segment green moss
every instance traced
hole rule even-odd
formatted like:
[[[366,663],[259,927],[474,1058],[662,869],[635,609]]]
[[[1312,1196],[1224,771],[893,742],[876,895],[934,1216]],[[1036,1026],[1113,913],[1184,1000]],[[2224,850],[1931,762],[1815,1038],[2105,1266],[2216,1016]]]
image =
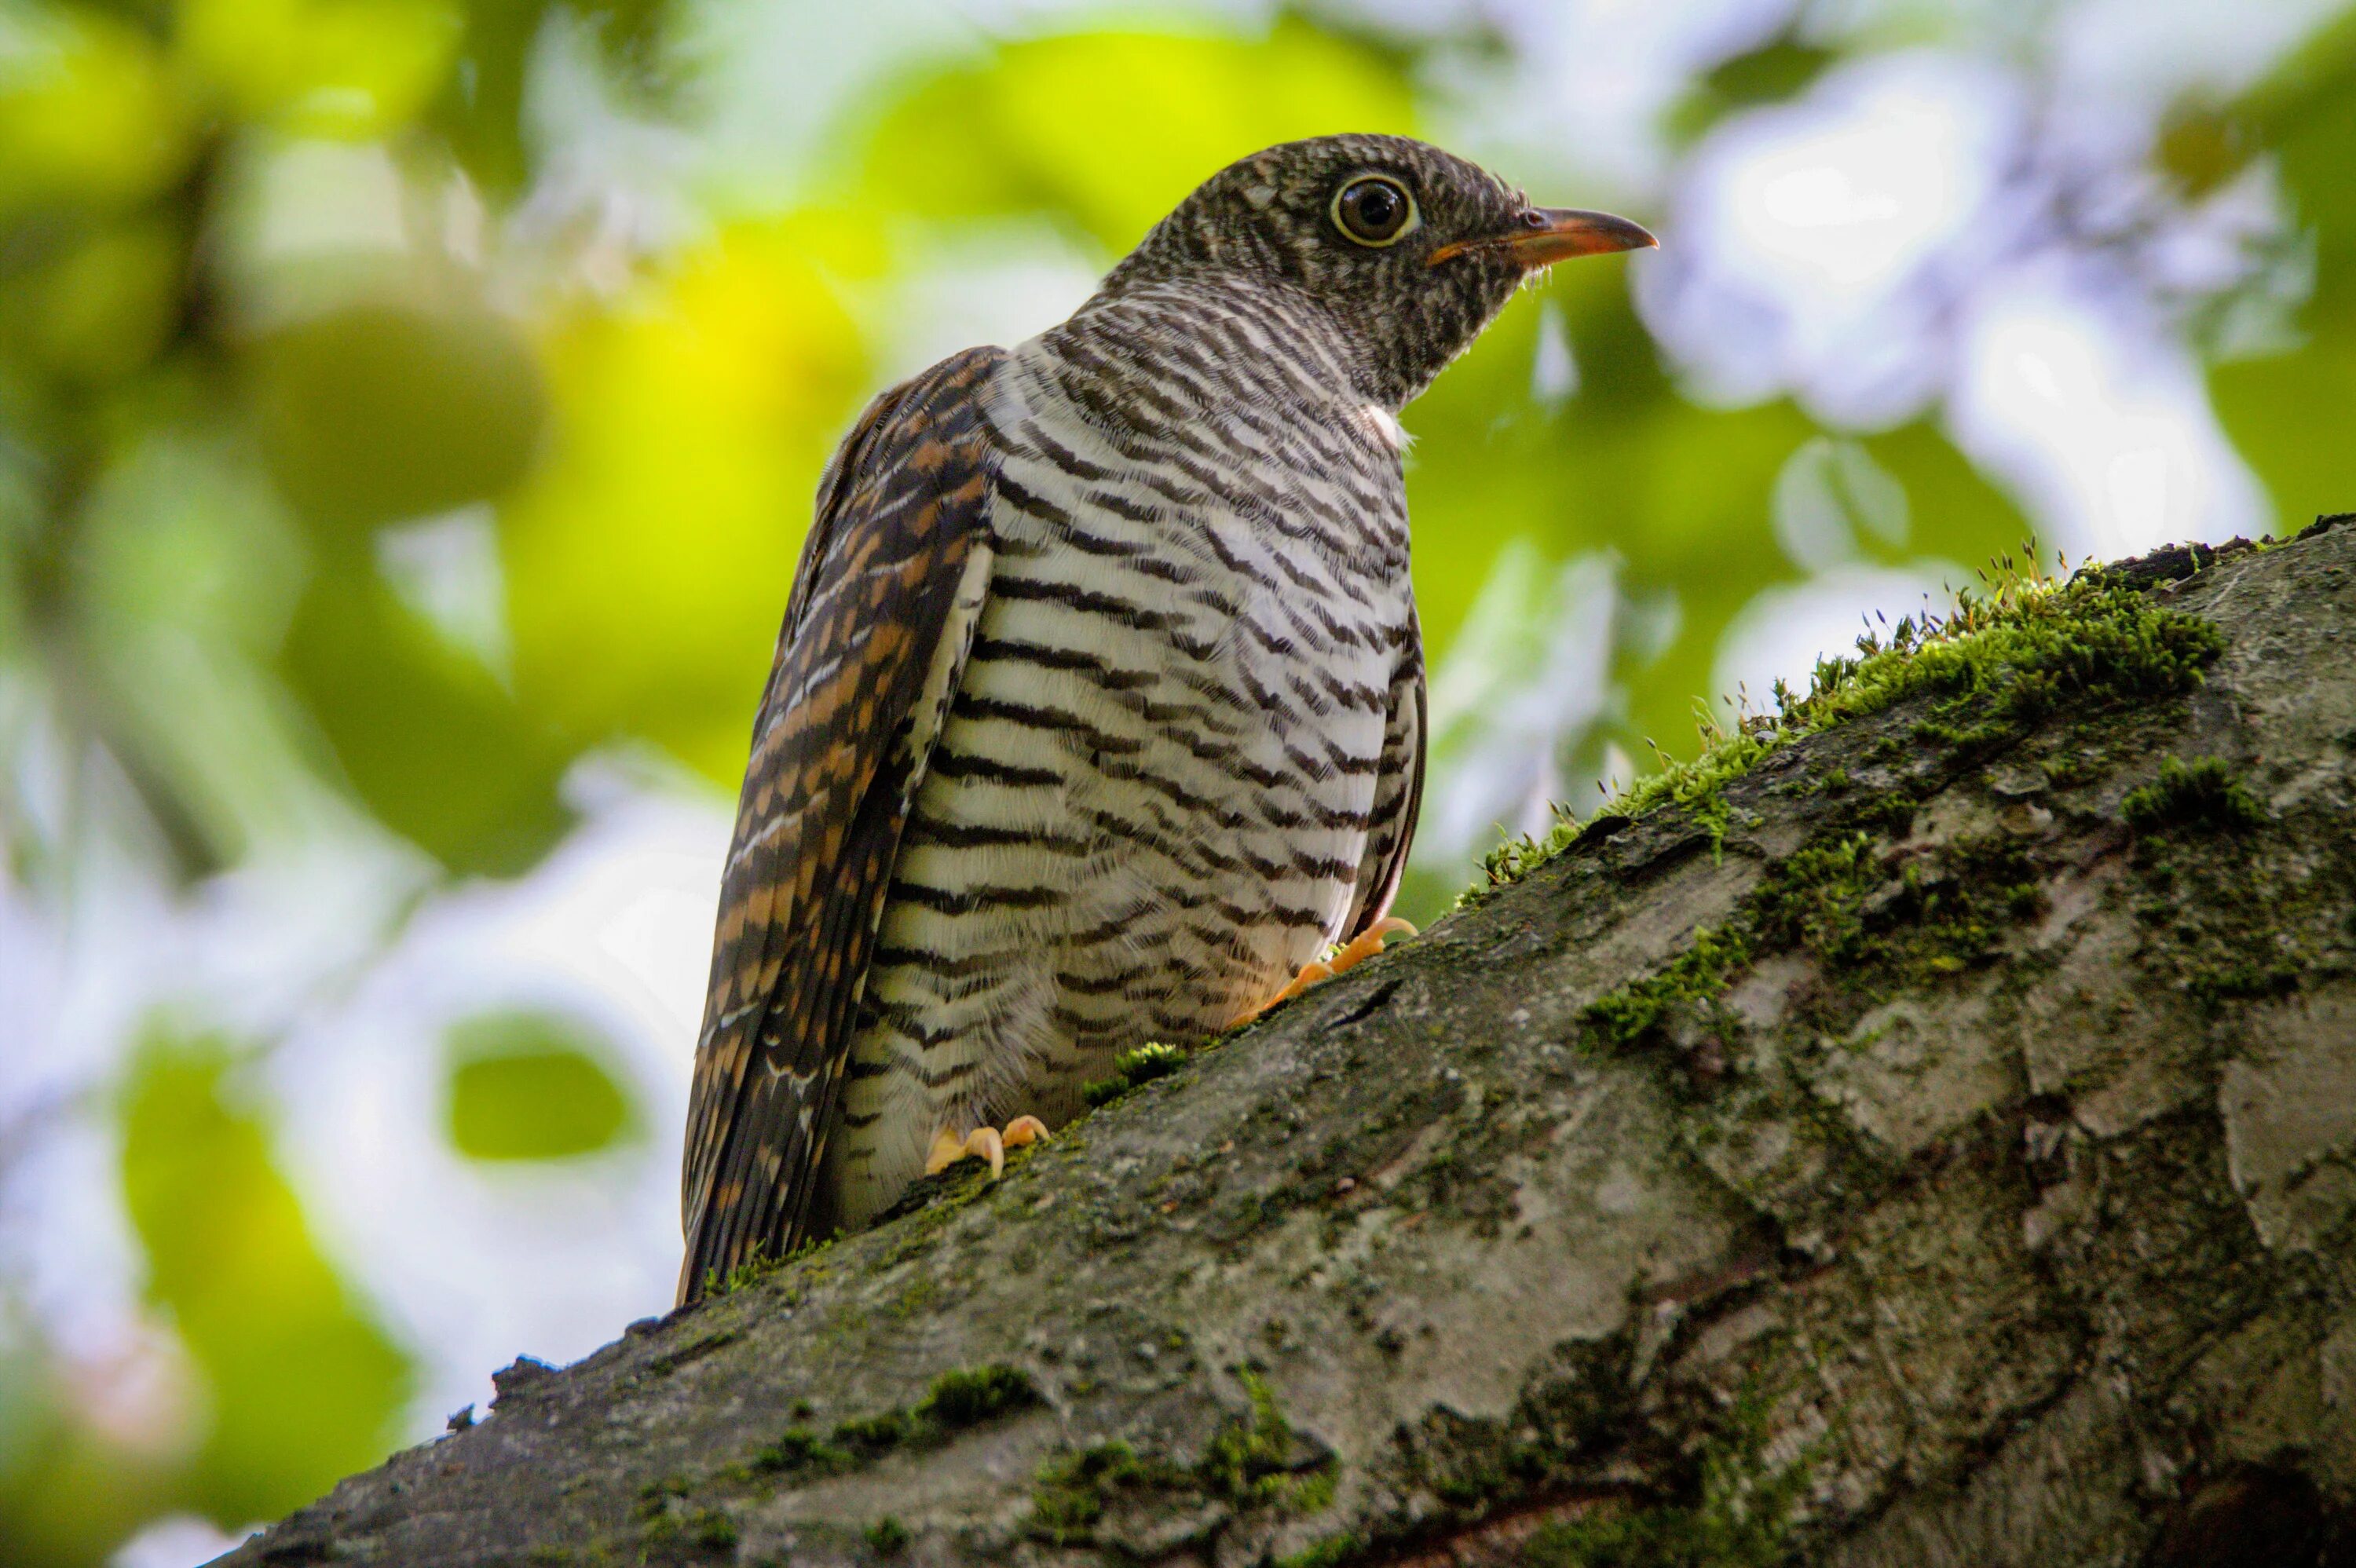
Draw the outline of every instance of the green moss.
[[[1691,945],[1653,975],[1627,983],[1585,1008],[1582,1017],[1601,1044],[1622,1048],[1634,1043],[1656,1029],[1679,1004],[1713,1002],[1752,958],[1751,942],[1742,930],[1697,928]]]
[[[905,1286],[883,1309],[884,1317],[895,1320],[905,1320],[916,1315],[929,1306],[939,1292],[939,1282],[934,1278],[919,1275],[910,1280]]]
[[[755,1451],[750,1462],[753,1470],[766,1474],[830,1473],[853,1467],[857,1460],[849,1450],[828,1442],[808,1428],[798,1426],[787,1429],[776,1441]]]
[[[1364,1544],[1362,1538],[1354,1531],[1318,1540],[1301,1550],[1277,1560],[1275,1568],[1337,1568],[1359,1552]]]
[[[1183,1063],[1186,1054],[1181,1048],[1153,1041],[1120,1055],[1116,1059],[1112,1076],[1087,1083],[1083,1089],[1083,1097],[1091,1107],[1107,1104],[1142,1084],[1175,1072]]]
[[[846,1421],[837,1424],[831,1435],[834,1443],[863,1457],[873,1458],[898,1446],[911,1436],[915,1427],[908,1412],[894,1408],[871,1416]]]
[[[2215,1014],[2227,1001],[2269,999],[2291,995],[2298,989],[2302,979],[2301,965],[2285,957],[2267,962],[2244,960],[2191,967],[2186,977],[2186,993],[2204,1013]]]
[[[1687,948],[1649,975],[1627,983],[1592,1002],[1581,1014],[1594,1044],[1622,1049],[1644,1040],[1683,1008],[1707,1011],[1757,960],[1781,951],[1801,950],[1822,961],[1825,983],[1807,1004],[1819,1025],[1840,1029],[1872,1004],[1898,991],[1924,988],[1987,963],[2009,929],[2039,914],[2045,901],[2038,872],[2022,848],[2005,838],[1964,837],[1893,867],[1882,864],[1870,834],[1852,833],[1804,848],[1772,867],[1723,926],[1699,928]]]
[[[2129,793],[2122,801],[2122,814],[2128,824],[2141,833],[2154,833],[2172,827],[2205,827],[2237,833],[2264,824],[2265,814],[2223,759],[2205,756],[2187,763],[2171,757],[2162,763],[2157,781]]]
[[[2020,843],[1999,837],[1959,837],[1931,856],[1906,860],[1889,875],[1848,884],[1858,899],[1854,926],[1826,933],[1821,942],[1802,938],[1794,943],[1826,960],[1834,995],[1852,1004],[1847,1012],[1901,991],[1928,989],[1949,976],[1984,966],[1997,951],[2008,931],[2038,916],[2047,907],[2040,875]],[[1828,1000],[1817,1008],[1827,1025],[1848,1021]]]
[[[702,1294],[707,1299],[723,1296],[754,1285],[788,1266],[814,1257],[833,1246],[834,1236],[807,1241],[783,1258],[770,1256],[767,1242],[757,1242],[745,1257],[725,1272],[709,1268],[705,1273]]]
[[[691,1481],[682,1474],[658,1478],[644,1485],[640,1489],[637,1512],[641,1519],[650,1519],[666,1514],[671,1499],[686,1498],[691,1489]]]
[[[1751,1563],[1765,1568],[1787,1560],[1776,1531],[1690,1509],[1662,1508],[1629,1513],[1600,1509],[1590,1516],[1546,1527],[1529,1540],[1522,1560],[1527,1568],[1747,1568]]]
[[[640,1511],[639,1539],[648,1544],[683,1542],[700,1549],[715,1552],[734,1548],[739,1539],[738,1527],[727,1514],[712,1508],[672,1511],[665,1503],[658,1512]]]
[[[1854,832],[1825,844],[1803,848],[1781,862],[1754,892],[1751,901],[1751,923],[1763,942],[1779,947],[1804,946],[1838,962],[1854,956],[1864,930],[1864,902],[1880,878],[1871,860],[1876,841],[1869,835]]]
[[[1129,1493],[1162,1493],[1187,1488],[1191,1478],[1186,1469],[1165,1460],[1139,1456],[1127,1443],[1115,1441],[1097,1445],[1044,1465],[1034,1477],[1031,1511],[1023,1528],[1035,1538],[1057,1545],[1087,1543],[1113,1499]]]
[[[1712,1442],[1703,1454],[1697,1496],[1693,1501],[1630,1508],[1600,1507],[1590,1513],[1546,1526],[1530,1539],[1523,1554],[1527,1568],[1777,1568],[1796,1556],[1791,1515],[1806,1485],[1807,1466],[1800,1462],[1771,1475],[1763,1464],[1763,1421],[1756,1409],[1739,1403],[1733,1429]]]
[[[693,1514],[685,1522],[685,1533],[688,1540],[697,1546],[715,1551],[734,1547],[739,1541],[739,1529],[729,1516],[715,1509],[702,1509]]]
[[[1704,744],[1700,754],[1686,763],[1666,761],[1660,770],[1639,780],[1624,795],[1606,805],[1604,814],[1633,817],[1665,803],[1689,807],[1706,826],[1714,819],[1720,825],[1715,837],[1721,840],[1727,807],[1722,795],[1723,787],[1747,773],[1782,743],[1772,728],[1745,723],[1730,731],[1724,729],[1706,711],[1697,719]]]
[[[737,1340],[741,1336],[741,1329],[730,1328],[710,1332],[649,1358],[644,1368],[648,1376],[662,1377]]]
[[[1065,1545],[1087,1543],[1109,1508],[1122,1499],[1216,1499],[1240,1512],[1269,1509],[1290,1513],[1311,1513],[1331,1504],[1336,1480],[1335,1465],[1330,1457],[1304,1466],[1292,1461],[1293,1435],[1264,1381],[1248,1370],[1240,1375],[1251,1406],[1248,1415],[1222,1424],[1192,1466],[1138,1452],[1125,1442],[1107,1442],[1051,1461],[1036,1473],[1026,1531],[1040,1541]]]
[[[775,1272],[781,1262],[769,1256],[766,1242],[757,1242],[745,1257],[723,1272],[715,1267],[705,1270],[702,1294],[707,1298],[717,1298],[750,1286]]]
[[[1457,909],[1472,907],[1501,887],[1509,886],[1578,842],[1586,831],[1603,819],[1603,812],[1584,824],[1558,803],[1554,808],[1558,819],[1543,836],[1523,836],[1504,840],[1482,857],[1482,880],[1460,893],[1451,907]]]
[[[2356,972],[2356,841],[2336,832],[2301,834],[2294,853],[2272,852],[2265,841],[2213,830],[2141,833],[2129,864],[2136,881],[2137,965],[2158,987],[2179,993],[2204,1014],[2216,1015],[2237,1004],[2285,997]]]
[[[1686,806],[1722,844],[1727,819],[1722,790],[1770,754],[1805,736],[1918,699],[1927,705],[1913,731],[1918,741],[1980,748],[2015,740],[2063,705],[2148,699],[2190,690],[2223,647],[2223,634],[2209,622],[2158,604],[2117,576],[2086,571],[2065,584],[2001,576],[1990,595],[1965,594],[1943,621],[1901,621],[1887,645],[1872,635],[1859,638],[1858,655],[1820,660],[1804,697],[1777,683],[1774,714],[1748,716],[1730,731],[1704,718],[1702,752],[1691,761],[1668,764],[1602,807],[1585,827],[1566,816],[1544,836],[1503,846],[1483,860],[1484,878],[1460,904],[1515,880],[1573,844],[1594,824],[1633,817],[1666,804]],[[1883,752],[1894,760],[1904,749],[1885,735]]]
[[[1010,1366],[991,1365],[939,1374],[913,1411],[895,1408],[838,1424],[825,1438],[805,1424],[792,1427],[752,1455],[747,1467],[756,1474],[818,1477],[859,1468],[900,1447],[926,1448],[948,1443],[957,1433],[1040,1403],[1037,1391],[1028,1375]],[[798,1413],[808,1414],[807,1403],[798,1403]]]
[[[1290,1512],[1310,1512],[1330,1501],[1333,1479],[1330,1464],[1301,1470],[1291,1465],[1292,1434],[1264,1380],[1247,1369],[1240,1376],[1251,1406],[1249,1417],[1226,1424],[1214,1435],[1194,1468],[1197,1480],[1205,1492],[1242,1508],[1272,1507]]]
[[[2231,1003],[2294,994],[2310,976],[2320,977],[2341,969],[2310,923],[2319,912],[2311,887],[2284,884],[2255,868],[2246,883],[2219,873],[2227,868],[2201,868],[2194,874],[2178,877],[2166,867],[2144,874],[2169,890],[2164,896],[2139,901],[2136,912],[2146,931],[2136,957],[2157,980],[2178,990],[2203,1013],[2214,1016]]]
[[[1004,1365],[992,1365],[972,1370],[949,1371],[936,1379],[916,1412],[916,1418],[944,1431],[966,1428],[1039,1403],[1038,1392],[1027,1374]]]
[[[905,1549],[912,1537],[907,1528],[895,1518],[885,1516],[875,1520],[866,1527],[862,1536],[870,1548],[883,1557],[896,1556]]]

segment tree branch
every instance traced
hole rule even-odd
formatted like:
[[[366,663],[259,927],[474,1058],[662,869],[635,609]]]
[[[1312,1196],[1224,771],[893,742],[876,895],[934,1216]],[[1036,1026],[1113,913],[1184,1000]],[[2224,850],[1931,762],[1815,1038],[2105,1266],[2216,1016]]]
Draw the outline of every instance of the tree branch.
[[[2116,638],[2069,619],[2033,650],[1979,654],[1633,820],[1606,823],[1476,907],[1127,1093],[986,1185],[969,1168],[927,1183],[897,1217],[544,1376],[510,1372],[490,1419],[357,1477],[231,1555],[232,1563],[1153,1562],[1961,1564],[2310,1563],[2356,1543],[2356,528],[2321,528],[2279,549],[2163,553],[2105,578]]]

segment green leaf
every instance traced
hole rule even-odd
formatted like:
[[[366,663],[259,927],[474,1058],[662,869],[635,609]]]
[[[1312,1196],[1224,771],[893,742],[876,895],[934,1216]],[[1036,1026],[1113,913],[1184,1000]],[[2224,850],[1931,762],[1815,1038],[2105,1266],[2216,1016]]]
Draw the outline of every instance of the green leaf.
[[[1794,100],[1804,94],[1840,56],[1837,51],[1785,35],[1752,50],[1725,59],[1696,80],[1669,112],[1665,128],[1673,143],[1688,145],[1730,115],[1742,110]]]
[[[329,744],[348,783],[373,815],[455,872],[513,876],[530,869],[569,825],[556,789],[573,752],[554,730],[516,700],[472,652],[454,645],[396,597],[370,557],[349,548],[324,548],[282,651],[286,675]]]
[[[265,453],[280,487],[302,512],[322,523],[358,528],[443,511],[503,492],[524,475],[536,453],[545,401],[536,364],[515,325],[482,305],[421,306],[375,302],[351,304],[292,322],[261,341],[254,352],[255,389]]]
[[[172,29],[177,59],[205,97],[241,118],[282,125],[299,133],[356,137],[385,134],[410,123],[439,89],[451,66],[462,22],[456,0],[177,0]]]
[[[80,7],[11,5],[7,14],[7,46],[0,59],[0,219],[12,219],[54,203],[117,210],[153,197],[180,174],[189,155],[191,115],[165,50],[138,29]]]
[[[2277,527],[2296,530],[2317,515],[2356,507],[2356,466],[2346,438],[2346,412],[2356,404],[2356,184],[2347,173],[2356,163],[2356,10],[2351,10],[2301,48],[2233,112],[2233,127],[2250,145],[2272,152],[2297,221],[2314,248],[2314,291],[2294,323],[2297,336],[2286,352],[2228,361],[2212,368],[2209,384],[2221,423],[2270,491],[2277,507]]]
[[[148,1297],[168,1314],[208,1386],[211,1425],[186,1481],[188,1505],[224,1523],[274,1517],[320,1494],[340,1477],[376,1463],[390,1448],[412,1381],[409,1360],[340,1279],[312,1235],[296,1196],[277,1167],[262,1114],[241,1097],[231,1052],[220,1040],[158,1038],[145,1043],[133,1066],[122,1103],[122,1178],[128,1213],[146,1260]]]
[[[599,1059],[606,1051],[575,1022],[542,1014],[508,1012],[477,1016],[455,1025],[448,1034],[447,1133],[454,1147],[470,1158],[487,1161],[548,1160],[587,1155],[612,1147],[637,1132],[632,1104]]]

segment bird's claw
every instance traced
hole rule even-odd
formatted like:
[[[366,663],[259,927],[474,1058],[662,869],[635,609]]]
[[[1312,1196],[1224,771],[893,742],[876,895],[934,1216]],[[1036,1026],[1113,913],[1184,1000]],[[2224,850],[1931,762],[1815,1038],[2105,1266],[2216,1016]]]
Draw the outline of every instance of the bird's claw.
[[[937,1134],[924,1169],[928,1177],[967,1158],[977,1157],[988,1160],[993,1180],[1002,1175],[1006,1149],[1046,1140],[1051,1135],[1044,1123],[1035,1116],[1025,1115],[1012,1120],[1001,1129],[983,1125],[962,1136],[946,1126]]]
[[[1247,1022],[1278,1004],[1290,999],[1317,984],[1334,976],[1383,951],[1387,941],[1393,936],[1414,936],[1418,930],[1404,919],[1387,916],[1329,955],[1303,965],[1291,982],[1271,998],[1238,1016],[1230,1027]]]

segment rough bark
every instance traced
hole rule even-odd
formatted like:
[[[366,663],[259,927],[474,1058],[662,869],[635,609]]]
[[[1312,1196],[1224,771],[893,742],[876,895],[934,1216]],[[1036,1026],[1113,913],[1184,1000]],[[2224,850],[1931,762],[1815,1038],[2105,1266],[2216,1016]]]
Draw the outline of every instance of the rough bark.
[[[2222,628],[2226,645],[2195,688],[2155,701],[2080,699],[2003,734],[1926,724],[1927,699],[1847,722],[1770,755],[1706,811],[1670,806],[1584,839],[1481,904],[1128,1093],[986,1184],[972,1168],[928,1182],[897,1217],[552,1372],[519,1362],[487,1421],[354,1477],[226,1560],[241,1563],[1006,1563],[2157,1564],[2356,1562],[2356,528],[2320,528],[2279,549],[2163,554],[2122,570],[2145,593]],[[2221,763],[2151,791],[2167,758]]]

